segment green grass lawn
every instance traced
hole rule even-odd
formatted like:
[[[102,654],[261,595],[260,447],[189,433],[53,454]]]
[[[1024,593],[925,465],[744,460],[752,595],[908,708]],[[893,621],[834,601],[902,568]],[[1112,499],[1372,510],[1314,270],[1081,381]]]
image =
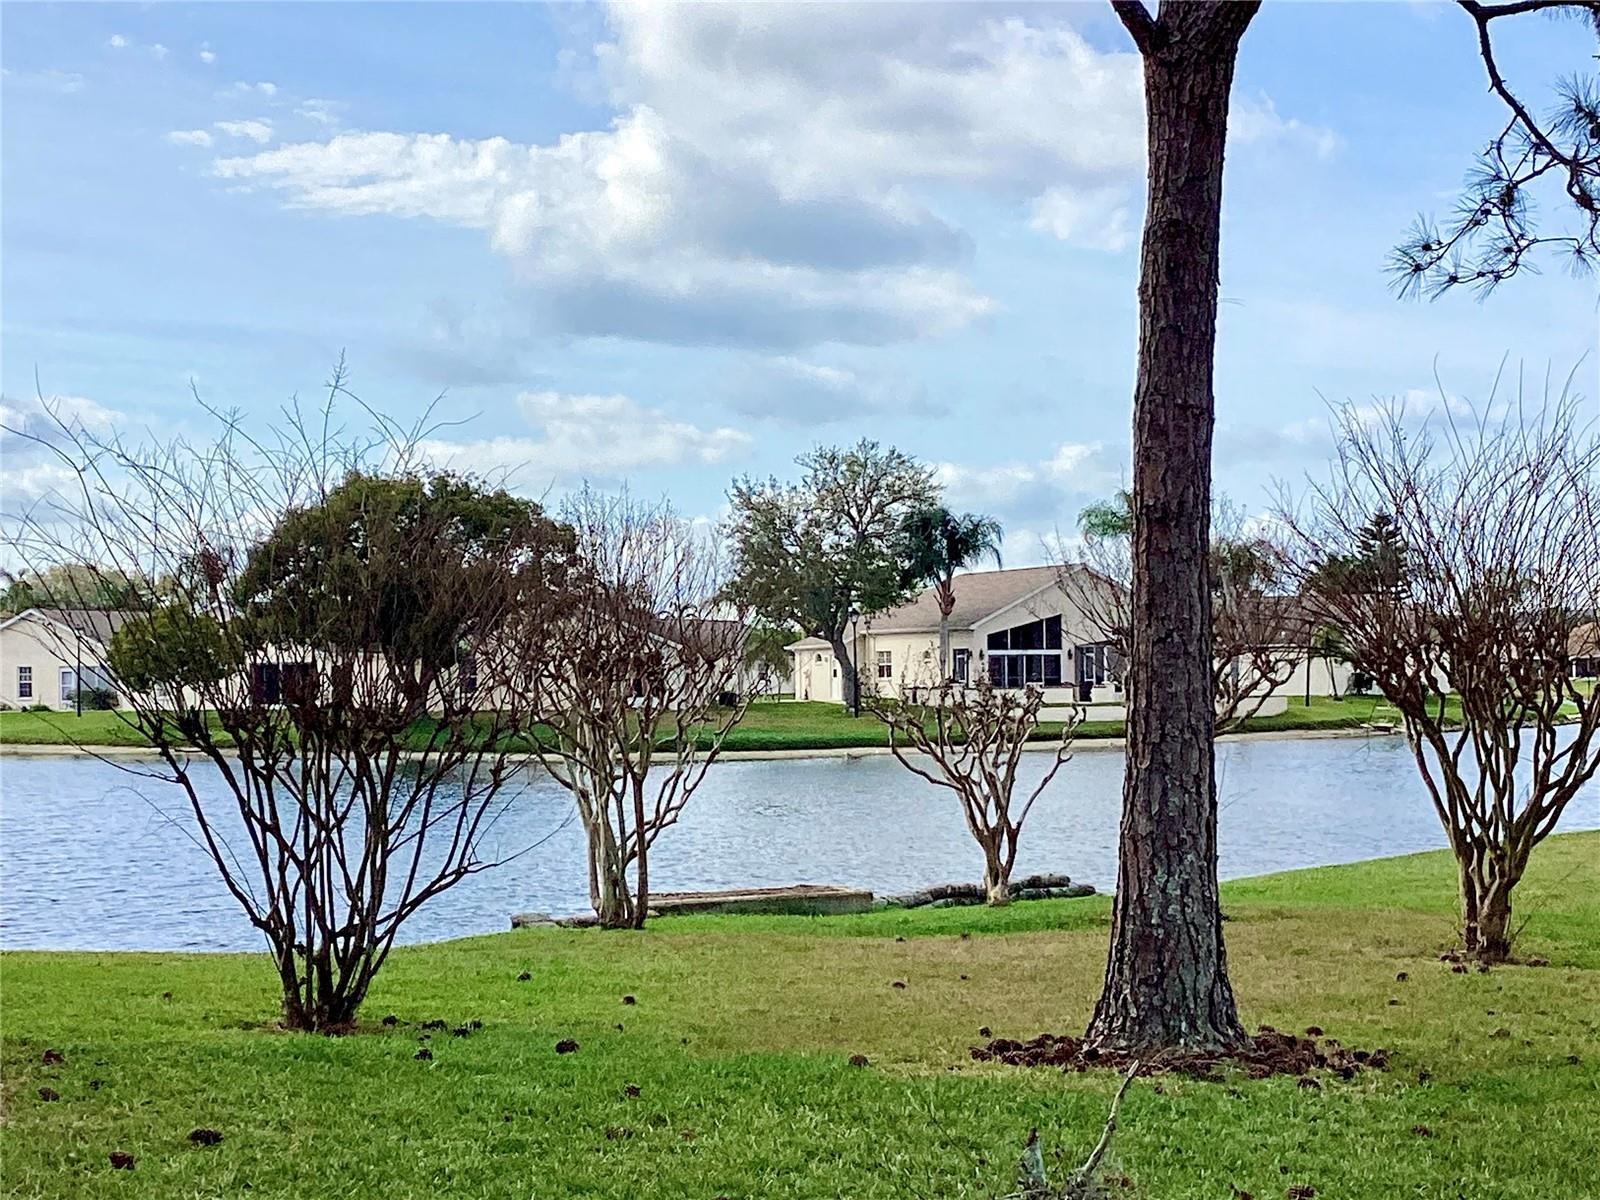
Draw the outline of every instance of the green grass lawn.
[[[854,718],[840,705],[818,702],[765,702],[756,704],[726,741],[726,749],[752,751],[859,748],[887,745],[885,727],[870,715]],[[128,746],[146,746],[146,740],[117,712],[87,712],[80,717],[68,712],[0,712],[0,744]],[[1378,699],[1357,697],[1336,700],[1314,696],[1309,706],[1295,699],[1284,714],[1250,721],[1249,731],[1355,728],[1370,720],[1397,719],[1392,709]],[[1085,738],[1118,737],[1123,731],[1121,722],[1097,721],[1081,725],[1079,735]],[[1042,741],[1059,737],[1059,725],[1044,724],[1035,735]]]
[[[1030,1128],[1038,1127],[1058,1175],[1094,1143],[1115,1078],[974,1064],[967,1053],[984,1025],[1003,1037],[1082,1029],[1098,989],[1109,907],[1099,899],[1018,904],[1007,910],[894,910],[847,918],[695,917],[662,920],[643,932],[523,931],[398,951],[380,978],[359,1033],[338,1040],[274,1032],[270,970],[261,956],[8,953],[0,958],[4,1002],[1,1182],[7,1196],[232,1197],[997,1197],[1013,1189],[1013,1164]],[[1246,1019],[1296,1031],[1314,1023],[1348,1045],[1392,1050],[1392,1069],[1303,1090],[1293,1079],[1136,1082],[1109,1158],[1117,1195],[1144,1200],[1279,1198],[1298,1185],[1330,1200],[1544,1200],[1600,1196],[1594,1137],[1600,1106],[1600,835],[1578,834],[1548,842],[1518,894],[1526,953],[1547,955],[1552,965],[1455,975],[1436,956],[1453,939],[1453,869],[1439,854],[1248,880],[1224,887],[1232,972]],[[415,1060],[420,1022],[484,1022],[469,1038],[434,1033],[432,1062]],[[197,1126],[222,1131],[222,1144],[204,1149],[186,1140]],[[111,1170],[111,1151],[135,1155],[134,1171]],[[42,1065],[46,1048],[61,1050],[64,1064]],[[562,1038],[577,1040],[578,1053],[555,1054]]]

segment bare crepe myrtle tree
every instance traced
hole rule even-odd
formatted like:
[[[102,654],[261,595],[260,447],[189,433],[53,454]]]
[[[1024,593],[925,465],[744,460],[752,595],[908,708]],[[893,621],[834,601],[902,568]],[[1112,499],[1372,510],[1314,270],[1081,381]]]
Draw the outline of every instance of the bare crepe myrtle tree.
[[[1017,772],[1027,744],[1039,726],[1045,691],[1036,685],[1017,690],[999,689],[984,675],[970,685],[944,679],[942,670],[930,686],[902,686],[903,701],[872,693],[863,696],[863,705],[886,726],[892,753],[902,765],[934,786],[952,791],[960,806],[966,827],[984,854],[983,886],[990,906],[1010,903],[1010,879],[1023,826],[1034,805],[1071,756],[1071,748],[1082,711],[1073,705],[1040,779],[1024,797],[1017,796]]]
[[[138,445],[64,425],[50,444],[71,485],[14,517],[13,553],[41,572],[58,563],[90,563],[108,579],[150,582],[111,640],[103,668],[126,703],[125,718],[152,743],[165,769],[148,771],[182,794],[192,819],[181,822],[269,947],[281,987],[283,1022],[290,1029],[331,1033],[348,1029],[405,923],[434,897],[497,861],[488,842],[496,820],[517,793],[535,713],[526,684],[527,636],[551,615],[574,549],[573,535],[530,502],[463,477],[428,471],[413,455],[418,436],[379,422],[371,437],[342,433],[336,411],[347,400],[341,364],[322,412],[291,411],[277,434],[255,439],[235,417],[219,414],[215,441]]]
[[[661,833],[676,822],[754,696],[765,691],[762,662],[747,655],[745,615],[714,602],[724,582],[722,547],[714,534],[679,517],[667,501],[643,502],[625,493],[607,496],[586,486],[563,505],[562,516],[576,531],[582,567],[576,602],[550,631],[559,652],[543,657],[538,686],[550,736],[541,739],[537,752],[554,778],[573,795],[586,835],[590,898],[603,927],[642,928],[650,906],[650,851]]]
[[[1212,635],[1211,691],[1216,709],[1215,735],[1232,732],[1259,713],[1272,692],[1287,682],[1298,664],[1307,657],[1309,634],[1293,597],[1283,594],[1282,556],[1275,546],[1270,529],[1253,525],[1238,506],[1220,496],[1213,505],[1209,565]],[[1130,496],[1124,491],[1112,500],[1088,506],[1080,518],[1084,563],[1064,559],[1057,565],[1063,588],[1071,586],[1092,627],[1113,651],[1121,671],[1130,661],[1132,550]],[[1106,586],[1083,586],[1079,572],[1086,565]]]
[[[1293,533],[1291,568],[1342,634],[1346,654],[1400,713],[1420,774],[1458,862],[1465,948],[1487,961],[1505,960],[1513,943],[1512,896],[1535,846],[1555,829],[1567,805],[1600,766],[1600,697],[1577,687],[1572,660],[1600,602],[1600,444],[1587,403],[1567,390],[1551,395],[1536,403],[1491,401],[1465,416],[1446,411],[1439,428],[1417,422],[1398,404],[1369,418],[1348,407],[1338,416],[1338,458],[1328,481],[1313,484],[1305,504],[1282,503],[1282,520]],[[1370,550],[1372,514],[1386,514],[1390,551],[1377,562]],[[1447,702],[1452,696],[1459,702],[1459,721]]]

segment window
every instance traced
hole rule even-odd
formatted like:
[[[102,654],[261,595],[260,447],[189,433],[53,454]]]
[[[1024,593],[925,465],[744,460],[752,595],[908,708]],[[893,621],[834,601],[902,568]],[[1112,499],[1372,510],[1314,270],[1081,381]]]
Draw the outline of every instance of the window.
[[[475,655],[467,653],[460,656],[458,667],[461,694],[464,699],[469,699],[475,695],[478,689],[478,671]]]
[[[278,663],[257,663],[252,665],[251,676],[251,698],[254,705],[275,704],[281,702],[281,673]]]
[[[1058,686],[1062,683],[1060,654],[1049,652],[1027,653],[1008,652],[993,654],[989,657],[989,673],[991,681],[996,687],[1021,688],[1029,685]]]
[[[1059,686],[1063,680],[1061,616],[1054,615],[989,634],[987,640],[989,677],[996,687],[1019,688],[1029,685]]]
[[[33,695],[33,666],[17,666],[17,695],[19,699],[31,699]]]
[[[251,670],[251,701],[259,705],[270,705],[284,703],[305,703],[313,699],[316,683],[316,672],[312,663],[301,661],[280,663],[266,662],[253,664]]]
[[[971,651],[966,649],[957,649],[952,652],[952,677],[956,682],[965,683],[969,680]]]
[[[316,676],[313,664],[308,661],[280,663],[280,680],[284,701],[290,703],[305,704],[314,700]]]
[[[881,650],[876,652],[876,668],[877,678],[881,680],[893,680],[893,670],[892,651]]]

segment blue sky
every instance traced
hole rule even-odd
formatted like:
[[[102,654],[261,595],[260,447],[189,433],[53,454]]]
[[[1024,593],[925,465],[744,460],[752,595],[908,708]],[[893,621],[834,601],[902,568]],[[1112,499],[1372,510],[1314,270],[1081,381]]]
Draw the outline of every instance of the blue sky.
[[[38,383],[86,420],[164,435],[195,423],[191,379],[208,401],[268,424],[291,393],[313,396],[343,349],[362,399],[402,420],[435,409],[453,421],[428,447],[437,462],[500,471],[535,495],[587,478],[670,494],[687,514],[716,515],[734,473],[784,473],[809,445],[874,436],[938,465],[953,503],[1002,517],[1010,563],[1039,561],[1044,537],[1127,474],[1143,149],[1138,69],[1125,36],[1103,5],[606,7],[376,4],[8,5],[0,10],[4,395],[10,419],[25,421]],[[1435,363],[1452,395],[1482,398],[1500,361],[1564,374],[1596,345],[1596,285],[1551,265],[1481,303],[1464,294],[1421,305],[1392,298],[1382,263],[1418,211],[1447,211],[1478,147],[1504,123],[1475,54],[1470,25],[1449,4],[1265,4],[1240,56],[1226,193],[1218,395],[1218,485],[1255,510],[1273,478],[1297,479],[1327,457],[1326,400],[1436,394]],[[1581,26],[1533,17],[1506,23],[1505,72],[1545,107],[1556,76],[1588,69],[1594,43]],[[8,504],[49,486],[49,471],[15,438],[0,442]],[[1598,357],[1589,354],[1578,383],[1593,398]]]

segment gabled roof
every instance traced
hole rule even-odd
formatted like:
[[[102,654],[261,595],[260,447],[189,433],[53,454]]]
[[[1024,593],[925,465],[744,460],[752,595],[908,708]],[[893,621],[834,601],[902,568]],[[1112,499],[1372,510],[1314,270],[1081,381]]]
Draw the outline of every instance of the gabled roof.
[[[1591,622],[1575,626],[1569,635],[1568,652],[1571,657],[1579,658],[1600,657],[1600,622]]]
[[[950,628],[957,630],[971,629],[987,618],[1055,585],[1061,573],[1089,576],[1090,572],[1082,564],[1072,564],[1065,567],[1049,566],[967,573],[954,578],[955,605],[950,617]],[[916,632],[938,629],[940,621],[936,590],[930,586],[906,604],[870,618],[870,628],[873,633]]]
[[[0,630],[25,620],[42,620],[62,628],[62,630],[105,646],[122,626],[140,614],[127,610],[61,608],[30,608],[0,623]]]

